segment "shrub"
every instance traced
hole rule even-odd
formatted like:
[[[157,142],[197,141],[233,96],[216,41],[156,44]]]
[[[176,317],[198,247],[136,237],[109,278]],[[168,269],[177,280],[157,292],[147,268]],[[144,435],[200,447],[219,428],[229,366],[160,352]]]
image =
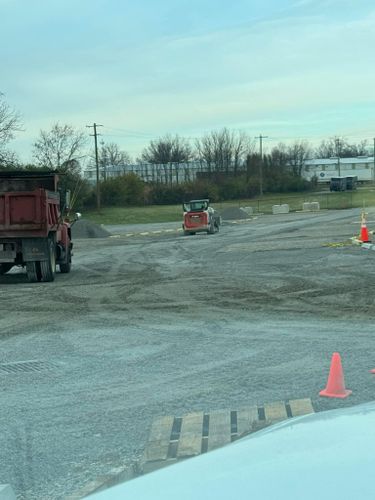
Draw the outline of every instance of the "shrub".
[[[108,179],[100,183],[101,195],[101,201],[104,206],[117,206],[136,205],[144,203],[144,183],[135,173],[129,173],[118,177]]]

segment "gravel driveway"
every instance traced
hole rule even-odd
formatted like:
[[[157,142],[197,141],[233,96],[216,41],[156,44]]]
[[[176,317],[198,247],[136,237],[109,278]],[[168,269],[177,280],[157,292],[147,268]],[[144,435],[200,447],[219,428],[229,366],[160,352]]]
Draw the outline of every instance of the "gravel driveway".
[[[367,371],[375,366],[375,342],[373,333],[375,253],[347,244],[348,238],[359,233],[359,210],[257,217],[250,222],[223,226],[218,234],[183,237],[180,233],[168,233],[120,237],[127,229],[117,228],[118,238],[76,240],[72,272],[68,275],[57,274],[55,282],[28,284],[23,270],[16,270],[0,278],[1,295],[0,308],[0,483],[11,483],[20,499],[61,499],[111,469],[137,460],[144,448],[152,420],[159,415],[177,415],[197,410],[209,411],[295,398],[311,398],[317,411],[373,400],[375,381]],[[331,353],[336,350],[341,353],[348,387],[353,390],[353,395],[342,401],[318,398],[317,393],[325,385]]]

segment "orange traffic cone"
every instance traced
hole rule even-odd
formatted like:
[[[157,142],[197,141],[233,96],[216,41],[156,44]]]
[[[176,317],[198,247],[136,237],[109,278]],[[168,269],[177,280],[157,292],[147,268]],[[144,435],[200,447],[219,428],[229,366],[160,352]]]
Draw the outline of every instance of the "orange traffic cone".
[[[371,241],[369,235],[368,229],[367,229],[365,213],[363,212],[362,211],[361,222],[361,230],[359,239],[364,243],[367,243]]]
[[[339,353],[336,352],[332,354],[331,365],[326,388],[318,393],[320,394],[318,395],[333,398],[345,398],[353,392],[350,390],[346,390],[345,387],[344,376],[341,362],[341,358]]]

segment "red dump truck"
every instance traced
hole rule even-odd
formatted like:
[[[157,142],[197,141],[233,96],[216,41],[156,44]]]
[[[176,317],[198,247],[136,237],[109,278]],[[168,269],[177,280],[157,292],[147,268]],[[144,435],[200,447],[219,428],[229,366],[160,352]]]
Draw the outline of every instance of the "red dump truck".
[[[69,273],[71,268],[72,245],[71,238],[71,224],[67,221],[68,205],[68,196],[58,189],[59,176],[54,172],[9,171],[0,173],[0,274],[4,274],[16,265],[26,267],[27,277],[30,282],[49,282],[54,280],[57,263],[61,273]]]

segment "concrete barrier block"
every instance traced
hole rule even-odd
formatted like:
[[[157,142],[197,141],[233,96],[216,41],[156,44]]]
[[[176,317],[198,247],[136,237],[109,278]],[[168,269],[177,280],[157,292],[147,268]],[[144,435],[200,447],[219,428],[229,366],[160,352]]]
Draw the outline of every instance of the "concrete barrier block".
[[[320,210],[320,206],[319,202],[311,202],[310,204],[311,208],[311,211],[318,211]]]
[[[304,202],[302,206],[302,210],[305,211],[318,211],[320,210],[320,206],[319,202]]]
[[[273,205],[272,208],[272,213],[275,214],[284,214],[289,213],[289,205],[287,204],[283,204],[281,205]]]
[[[253,207],[243,207],[243,211],[244,209],[248,215],[253,215],[254,212]]]
[[[310,211],[310,203],[308,202],[304,202],[302,205],[302,210],[305,211]]]
[[[16,496],[12,488],[9,484],[0,484],[0,500],[16,500]]]

